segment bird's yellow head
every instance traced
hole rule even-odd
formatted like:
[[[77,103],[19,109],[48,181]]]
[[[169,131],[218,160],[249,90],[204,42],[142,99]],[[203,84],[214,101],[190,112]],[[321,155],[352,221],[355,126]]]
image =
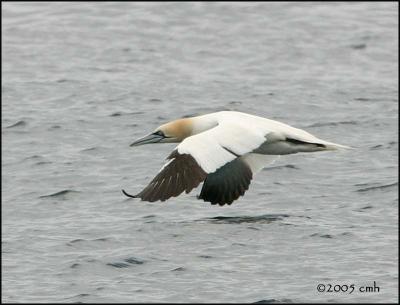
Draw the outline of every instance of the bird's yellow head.
[[[182,141],[186,138],[192,135],[193,127],[192,118],[183,118],[164,124],[159,127],[152,133],[148,135],[137,140],[129,146],[137,146],[146,144],[157,143],[178,143]]]

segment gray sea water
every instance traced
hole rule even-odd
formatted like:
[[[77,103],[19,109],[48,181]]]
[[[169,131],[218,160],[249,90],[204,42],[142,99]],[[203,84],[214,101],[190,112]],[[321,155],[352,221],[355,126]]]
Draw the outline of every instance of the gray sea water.
[[[160,3],[67,3],[11,3],[2,3],[2,302],[9,302],[317,302],[398,302],[398,4],[394,2],[312,3]],[[128,147],[132,141],[170,120],[221,110],[238,110],[277,120],[308,131],[323,139],[355,147],[350,151],[287,155],[256,176],[245,196],[230,206],[218,207],[196,199],[199,189],[164,202],[148,203],[126,198],[120,189],[133,193],[141,190],[155,175],[174,146],[170,144]],[[354,285],[354,292],[317,292],[317,284]],[[375,284],[380,291],[360,292],[360,288]]]

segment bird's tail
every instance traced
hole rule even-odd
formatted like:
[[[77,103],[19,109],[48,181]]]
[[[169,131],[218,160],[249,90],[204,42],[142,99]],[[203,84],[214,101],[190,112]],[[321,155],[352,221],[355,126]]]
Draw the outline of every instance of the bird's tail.
[[[323,144],[325,146],[326,150],[331,150],[348,149],[355,149],[352,147],[335,143],[326,141],[321,141],[320,144]]]

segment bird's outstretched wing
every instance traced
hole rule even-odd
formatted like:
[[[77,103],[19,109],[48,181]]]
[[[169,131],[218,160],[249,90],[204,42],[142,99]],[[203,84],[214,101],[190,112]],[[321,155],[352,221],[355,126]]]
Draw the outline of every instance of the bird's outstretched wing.
[[[126,196],[137,198],[141,198],[142,200],[151,202],[160,200],[164,201],[172,197],[178,196],[185,190],[187,194],[194,188],[198,186],[206,177],[207,175],[190,154],[179,154],[175,149],[167,158],[168,161],[162,168],[153,180],[141,192],[134,196],[130,195],[123,191]]]
[[[230,204],[247,190],[253,175],[254,167],[254,156],[250,157],[249,153],[257,148],[266,141],[265,135],[250,130],[245,126],[233,123],[222,123],[215,127],[199,134],[186,138],[168,157],[167,162],[146,188],[136,195],[132,196],[124,192],[125,195],[152,202],[159,200],[164,201],[171,197],[180,195],[185,190],[187,194],[204,180],[203,189],[198,197],[213,204]]]

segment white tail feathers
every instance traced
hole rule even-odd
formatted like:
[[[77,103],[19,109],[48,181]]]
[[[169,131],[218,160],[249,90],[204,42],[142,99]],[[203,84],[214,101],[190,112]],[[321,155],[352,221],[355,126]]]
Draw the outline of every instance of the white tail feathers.
[[[320,144],[324,144],[326,148],[326,150],[331,150],[348,149],[355,149],[352,147],[343,145],[330,142],[325,141],[321,141]]]

